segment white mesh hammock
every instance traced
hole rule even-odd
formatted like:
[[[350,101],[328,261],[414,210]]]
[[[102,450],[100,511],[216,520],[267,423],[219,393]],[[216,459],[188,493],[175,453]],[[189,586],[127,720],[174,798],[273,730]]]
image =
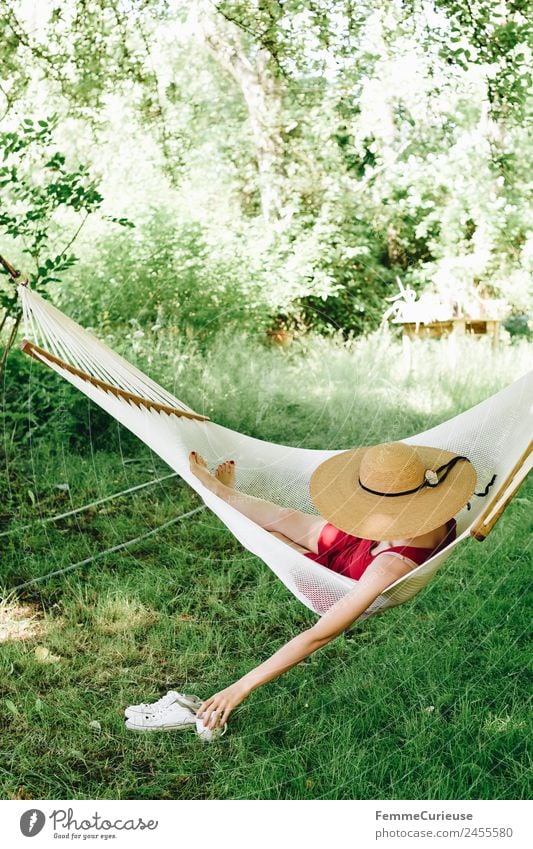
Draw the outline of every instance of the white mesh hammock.
[[[211,467],[231,456],[237,463],[237,486],[239,490],[314,514],[316,510],[310,501],[308,483],[314,468],[336,451],[304,449],[266,442],[231,430],[203,418],[25,285],[17,286],[23,308],[26,333],[33,338],[20,344],[24,351],[57,372],[141,439],[190,485],[246,548],[262,559],[296,597],[317,614],[323,614],[358,583],[317,564],[266,531],[209,490],[190,472],[188,458],[189,450],[197,450],[206,457]],[[472,498],[471,510],[463,509],[457,517],[458,538],[444,550],[389,586],[359,618],[363,618],[409,600],[430,581],[456,544],[471,534],[483,540],[533,465],[531,448],[533,381],[533,371],[475,407],[427,431],[402,440],[406,443],[433,446],[468,456],[477,471],[478,492],[496,475],[496,481],[487,498]]]

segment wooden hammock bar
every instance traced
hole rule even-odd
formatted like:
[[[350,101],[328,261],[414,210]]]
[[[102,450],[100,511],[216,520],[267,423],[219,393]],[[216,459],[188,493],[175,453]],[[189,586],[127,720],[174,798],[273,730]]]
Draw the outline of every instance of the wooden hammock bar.
[[[484,541],[514,496],[527,475],[521,476],[520,473],[527,461],[533,450],[533,442],[530,442],[528,447],[519,459],[496,493],[479,516],[469,532],[477,541]]]
[[[208,417],[192,412],[159,403],[118,388],[87,373],[74,367],[28,340],[24,338],[20,344],[21,350],[29,356],[40,362],[44,359],[54,364],[98,388],[117,397],[125,400],[139,407],[144,407],[149,410],[154,410],[158,412],[199,421],[209,421]]]

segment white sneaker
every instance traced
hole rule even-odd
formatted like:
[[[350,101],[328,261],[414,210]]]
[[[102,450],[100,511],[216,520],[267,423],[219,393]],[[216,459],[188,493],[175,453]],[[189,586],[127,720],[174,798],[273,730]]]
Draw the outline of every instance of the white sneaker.
[[[161,730],[166,731],[177,730],[196,726],[196,716],[192,711],[176,702],[174,702],[165,708],[154,713],[137,713],[127,719],[125,725],[128,730],[144,732]]]
[[[196,723],[196,730],[199,737],[203,742],[208,743],[224,735],[227,729],[227,723],[225,723],[222,729],[218,727],[212,730],[204,726],[203,718],[195,717]]]
[[[127,718],[134,717],[139,714],[143,715],[158,712],[165,709],[174,703],[177,703],[183,707],[190,708],[188,709],[195,713],[203,702],[197,697],[192,695],[182,694],[175,691],[170,691],[164,696],[152,703],[142,703],[130,706],[125,709],[124,713]]]

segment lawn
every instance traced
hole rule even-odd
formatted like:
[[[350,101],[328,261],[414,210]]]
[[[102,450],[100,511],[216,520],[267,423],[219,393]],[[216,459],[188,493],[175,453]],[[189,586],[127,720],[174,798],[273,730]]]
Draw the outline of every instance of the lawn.
[[[358,625],[280,679],[253,693],[231,718],[227,735],[213,745],[203,745],[192,731],[141,736],[124,730],[122,708],[175,688],[205,697],[233,681],[315,620],[258,558],[244,550],[217,518],[205,509],[156,533],[136,545],[15,593],[11,589],[29,579],[77,562],[144,533],[201,504],[199,497],[176,476],[53,523],[37,521],[164,475],[169,471],[147,448],[116,426],[89,427],[105,421],[90,407],[77,449],[57,432],[22,445],[5,442],[0,478],[4,492],[2,583],[6,591],[0,611],[1,724],[0,789],[1,798],[102,799],[411,799],[517,799],[531,796],[527,742],[531,737],[528,689],[528,590],[530,586],[531,482],[524,485],[485,544],[471,540],[458,547],[428,588],[407,604]],[[224,425],[267,439],[312,447],[336,448],[408,436],[471,406],[525,372],[528,349],[510,345],[494,355],[482,341],[466,342],[457,367],[452,369],[438,343],[418,347],[416,370],[404,374],[398,343],[376,339],[346,347],[334,340],[319,339],[313,347],[305,340],[287,352],[225,340],[188,361],[189,385],[178,369],[174,392]]]

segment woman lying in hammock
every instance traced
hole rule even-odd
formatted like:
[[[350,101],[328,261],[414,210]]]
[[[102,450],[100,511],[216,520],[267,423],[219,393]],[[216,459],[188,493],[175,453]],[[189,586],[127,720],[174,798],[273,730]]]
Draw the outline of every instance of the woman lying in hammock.
[[[210,490],[289,546],[328,568],[357,580],[355,588],[335,604],[311,627],[291,640],[268,659],[228,687],[214,694],[199,706],[196,714],[210,732],[218,733],[234,709],[254,690],[285,672],[344,632],[385,589],[446,546],[456,537],[455,515],[467,502],[475,489],[476,472],[467,458],[439,449],[409,445],[397,442],[343,452],[330,457],[315,470],[310,481],[311,498],[321,516],[312,515],[248,495],[235,489],[236,468],[233,460],[224,461],[211,475],[204,459],[194,451],[189,456],[191,472]],[[172,710],[166,725],[164,711],[151,727],[170,727]]]

